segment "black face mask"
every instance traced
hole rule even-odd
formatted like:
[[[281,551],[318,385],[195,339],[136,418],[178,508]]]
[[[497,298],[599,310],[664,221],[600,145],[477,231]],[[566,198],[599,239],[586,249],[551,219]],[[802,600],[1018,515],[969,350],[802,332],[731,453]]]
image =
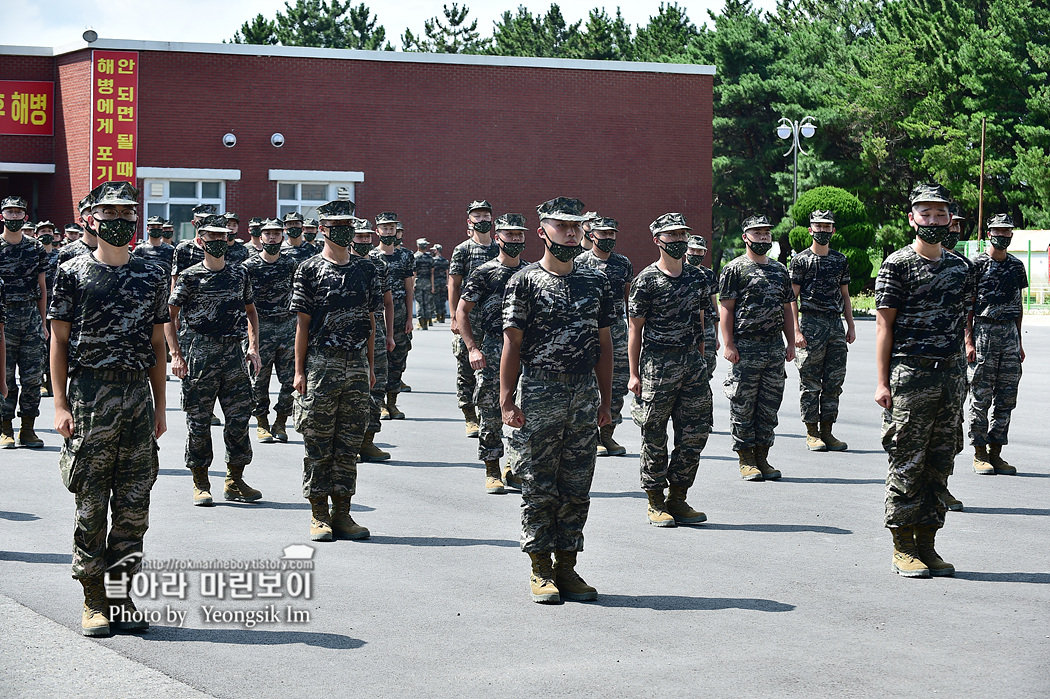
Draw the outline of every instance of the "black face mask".
[[[989,236],[990,243],[996,250],[1007,250],[1012,240],[1012,236]]]
[[[356,231],[352,225],[335,225],[328,228],[326,234],[327,240],[340,247],[348,247]]]
[[[265,252],[270,255],[278,255],[282,247],[282,243],[263,243],[262,247]]]
[[[352,245],[353,251],[358,255],[364,257],[368,255],[373,248],[371,242],[367,243],[353,242]]]
[[[136,225],[135,221],[129,221],[124,219],[104,220],[96,220],[98,228],[96,235],[107,243],[116,247],[123,247],[128,245],[134,237]]]
[[[395,240],[394,246],[399,248],[402,244],[402,238],[400,237],[396,237]]]
[[[4,224],[8,231],[14,232],[21,230],[24,224],[24,220],[21,219],[17,220],[11,220],[5,219]]]
[[[676,242],[664,243],[662,249],[671,257],[677,260],[682,258],[685,254],[688,247],[688,241],[674,241]]]
[[[40,234],[38,237],[38,241],[43,245],[50,245],[54,243],[54,236],[51,234]]]
[[[916,233],[924,242],[935,245],[942,243],[949,233],[949,224],[935,226],[918,226]]]
[[[687,263],[697,267],[701,266],[703,261],[704,255],[691,255],[687,254],[686,259]]]
[[[170,240],[173,236],[173,231],[166,230],[162,230],[161,234],[162,238],[166,240]]]
[[[820,245],[828,245],[830,242],[834,232],[826,231],[812,231],[811,236],[816,243]]]
[[[261,228],[257,227],[250,227],[249,230],[250,237],[261,237]]]
[[[316,237],[317,235],[317,231],[313,231],[308,233],[304,233],[305,240],[308,242],[312,242]]]
[[[492,230],[492,221],[482,221],[472,222],[473,230],[481,234],[485,234]]]
[[[611,253],[616,244],[616,238],[607,238],[601,239],[592,237],[591,240],[596,248],[606,254]]]
[[[285,231],[289,238],[295,239],[302,236],[303,230],[301,227],[294,227],[290,228],[286,228]]]
[[[501,240],[501,248],[506,255],[513,258],[517,258],[525,248],[526,243],[522,242],[507,242]]]
[[[396,236],[384,236],[380,235],[379,239],[382,244],[388,246],[394,246],[397,242]]]
[[[745,240],[745,245],[753,251],[757,256],[763,256],[768,253],[772,246],[772,242],[754,242],[749,240]]]
[[[565,262],[569,262],[573,260],[579,255],[583,253],[584,249],[580,245],[570,246],[552,242],[544,233],[547,248],[558,261]]]
[[[960,233],[956,232],[949,232],[944,238],[941,244],[944,249],[949,250],[954,250],[960,239]]]
[[[228,250],[228,242],[225,240],[211,240],[203,242],[203,248],[205,252],[217,258],[224,258]]]

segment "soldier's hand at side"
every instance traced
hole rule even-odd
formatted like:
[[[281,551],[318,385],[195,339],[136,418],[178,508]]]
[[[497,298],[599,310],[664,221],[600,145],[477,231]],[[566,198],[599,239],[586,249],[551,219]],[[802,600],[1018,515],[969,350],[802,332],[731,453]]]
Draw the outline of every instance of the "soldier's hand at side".
[[[1025,353],[1022,345],[1019,347],[1020,355],[1020,361],[1024,363],[1025,357]]]
[[[154,433],[155,439],[159,439],[167,430],[166,423],[166,416],[165,411],[155,411],[155,429]]]
[[[50,332],[47,326],[46,321],[44,321],[42,325],[44,340],[48,341],[50,337]]]
[[[184,358],[180,355],[172,358],[171,370],[173,375],[183,380],[188,374],[188,368]]]
[[[975,346],[971,339],[965,340],[966,355],[968,363],[972,363],[976,361],[976,351]]]
[[[854,343],[856,339],[856,335],[855,326],[850,325],[847,329],[846,336],[846,340],[848,344]]]
[[[798,348],[807,348],[807,342],[799,329],[796,329],[795,339],[794,346]]]
[[[739,354],[735,345],[726,345],[724,351],[724,356],[729,362],[734,364],[739,361]]]
[[[8,394],[8,390],[7,388],[6,381],[4,377],[0,377],[0,398],[6,398]]]
[[[469,362],[472,369],[477,370],[484,369],[487,365],[485,358],[481,351],[476,347],[469,351]]]
[[[374,388],[376,381],[376,379],[374,371],[370,369],[370,389]]]
[[[412,317],[410,315],[406,321],[405,328],[405,334],[412,334],[414,328],[413,323]]]
[[[392,352],[395,348],[396,345],[393,337],[388,336],[386,339],[386,348],[387,352]]]
[[[501,405],[501,411],[504,424],[516,428],[524,427],[525,421],[525,416],[518,406],[512,403],[508,405]]]
[[[456,335],[459,335],[460,333],[457,320],[454,311],[451,318],[451,332]]]
[[[604,405],[599,407],[597,423],[599,428],[612,424],[611,415],[611,410],[609,406]]]
[[[638,375],[632,374],[630,377],[628,384],[628,390],[632,393],[639,397],[641,392],[641,381]]]
[[[889,386],[877,386],[875,397],[875,401],[877,404],[885,409],[890,409],[892,406],[892,399]]]
[[[795,347],[790,345],[786,346],[786,355],[785,362],[792,362],[795,357]]]
[[[254,350],[249,350],[246,356],[253,373],[258,374],[261,369],[261,360],[258,351]]]
[[[306,379],[305,374],[296,372],[293,382],[293,388],[301,395],[305,395],[307,386],[306,385]]]
[[[69,409],[56,407],[55,410],[55,429],[61,436],[68,439],[72,437],[74,426],[73,418]]]

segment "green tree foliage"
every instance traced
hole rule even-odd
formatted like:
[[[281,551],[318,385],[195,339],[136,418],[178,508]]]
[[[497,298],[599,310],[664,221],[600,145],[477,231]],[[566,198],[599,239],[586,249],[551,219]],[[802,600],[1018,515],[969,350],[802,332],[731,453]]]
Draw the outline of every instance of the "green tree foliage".
[[[674,2],[667,4],[661,2],[656,15],[651,17],[646,27],[639,27],[634,43],[634,53],[636,60],[647,61],[668,61],[684,54],[695,38],[699,36],[699,31],[687,15],[686,10]]]
[[[243,23],[240,29],[233,34],[232,43],[268,45],[273,45],[277,43],[275,22],[267,19],[261,14],[257,14],[251,21]]]
[[[490,40],[481,38],[477,28],[477,19],[468,21],[469,9],[466,5],[461,6],[453,1],[451,6],[443,4],[443,15],[430,18],[424,22],[424,36],[417,36],[407,29],[402,36],[402,46],[405,51],[418,51],[422,52],[475,54],[484,52]]]
[[[243,25],[233,36],[232,43],[260,44],[372,50],[394,50],[385,37],[385,27],[377,25],[377,19],[363,2],[354,8],[348,1],[334,0],[330,3],[323,0],[297,0],[294,5],[286,1],[284,12],[278,12],[274,20],[268,20],[261,14]]]
[[[789,234],[791,245],[797,252],[811,246],[812,239],[808,232],[808,222],[813,210],[831,210],[835,218],[835,235],[832,240],[831,247],[843,253],[848,259],[851,279],[850,294],[856,294],[871,281],[873,268],[868,252],[875,238],[875,231],[869,220],[865,206],[856,196],[841,188],[822,185],[802,193],[790,210],[791,218],[798,224]]]

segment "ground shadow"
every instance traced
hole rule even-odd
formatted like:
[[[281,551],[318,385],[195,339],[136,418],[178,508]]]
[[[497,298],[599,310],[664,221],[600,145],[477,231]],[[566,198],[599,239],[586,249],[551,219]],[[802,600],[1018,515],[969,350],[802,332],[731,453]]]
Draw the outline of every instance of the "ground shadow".
[[[460,417],[456,418],[432,417],[415,417],[409,416],[405,419],[412,421],[435,421],[459,423],[463,423],[464,419]]]
[[[808,532],[841,535],[847,535],[854,534],[851,530],[828,526],[814,525],[779,524],[732,524],[707,522],[702,525],[703,529],[718,530],[749,531],[771,533],[791,533]]]
[[[288,645],[299,644],[335,650],[355,649],[363,647],[366,642],[352,637],[329,633],[297,631],[275,631],[256,629],[211,628],[206,629],[182,628],[167,626],[151,626],[145,637],[149,640],[176,642],[196,642],[232,644],[249,646],[256,645]]]
[[[868,484],[885,484],[885,479],[867,479],[829,478],[808,478],[784,477],[778,480],[781,482],[797,483],[844,484],[851,485]]]
[[[1014,476],[1018,477],[1033,478],[1050,478],[1050,473],[1024,473],[1019,472]]]
[[[0,550],[0,561],[13,561],[31,563],[58,564],[71,564],[72,560],[71,554],[41,553],[10,551],[6,551]]]
[[[406,537],[372,536],[366,541],[373,543],[377,543],[389,545],[397,545],[431,547],[455,547],[478,546],[515,547],[519,547],[519,541],[495,539],[475,539],[440,537]]]
[[[625,608],[651,609],[658,611],[681,611],[685,610],[708,611],[731,609],[739,609],[768,612],[787,612],[795,610],[795,605],[760,598],[713,598],[665,595],[616,595],[600,594],[595,604],[599,606]]]
[[[0,519],[3,519],[11,521],[33,521],[38,520],[41,518],[35,514],[19,512],[0,511]]]
[[[243,502],[235,501],[215,500],[215,506],[232,507],[238,509],[263,509],[286,510],[309,510],[311,507],[308,501],[304,500],[300,502],[288,502],[268,501],[265,499],[253,502]]]
[[[1050,516],[1050,509],[1032,508],[998,508],[976,507],[968,507],[964,510],[969,513],[988,514],[1013,515],[1046,516]]]
[[[455,392],[431,391],[426,391],[414,390],[408,393],[413,395],[417,394],[428,395],[456,395]]]
[[[442,468],[462,468],[479,469],[484,470],[485,466],[483,462],[429,462],[406,461],[392,459],[382,462],[378,465],[384,465],[410,467],[418,467],[431,468],[435,467]]]
[[[62,448],[61,446],[44,445],[46,446],[32,448],[30,453],[34,452],[38,453],[43,452],[60,452]]]
[[[590,492],[590,498],[635,498],[646,499],[647,497],[646,492],[638,490],[640,491],[614,492]]]
[[[706,460],[727,461],[737,463],[740,457],[736,456],[729,456],[713,455],[703,454],[701,457],[701,462]]]
[[[954,577],[958,579],[989,582],[1008,582],[1023,583],[1050,584],[1050,573],[997,572],[957,571]]]
[[[178,468],[174,469],[158,469],[158,475],[179,476],[184,476],[191,477],[193,472],[188,468]],[[209,477],[224,479],[226,474],[225,471],[208,470]]]
[[[857,449],[849,449],[843,452],[845,455],[856,454],[882,454],[887,453],[882,449],[869,450]]]

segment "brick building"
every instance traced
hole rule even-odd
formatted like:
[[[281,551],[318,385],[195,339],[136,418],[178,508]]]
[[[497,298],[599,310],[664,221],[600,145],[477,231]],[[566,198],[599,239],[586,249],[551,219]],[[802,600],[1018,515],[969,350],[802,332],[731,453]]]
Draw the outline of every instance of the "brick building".
[[[191,206],[203,201],[247,217],[274,216],[296,208],[308,215],[343,189],[357,204],[361,217],[393,209],[405,223],[407,241],[423,236],[449,249],[463,239],[466,203],[478,197],[491,200],[497,213],[521,211],[535,224],[535,205],[555,195],[577,196],[591,209],[621,221],[619,250],[631,256],[637,268],[654,258],[647,223],[665,211],[682,211],[698,233],[710,235],[712,199],[712,66],[336,50],[290,47],[100,40],[57,48],[0,46],[0,126],[0,195],[18,194],[30,201],[32,220],[50,219],[61,225],[75,219],[75,202],[97,182],[108,178],[133,180],[143,193],[144,214],[173,218],[182,237]],[[53,82],[49,119],[53,135],[25,135],[28,113],[3,92],[20,86],[4,81]],[[525,256],[536,260],[541,248],[531,237]]]

